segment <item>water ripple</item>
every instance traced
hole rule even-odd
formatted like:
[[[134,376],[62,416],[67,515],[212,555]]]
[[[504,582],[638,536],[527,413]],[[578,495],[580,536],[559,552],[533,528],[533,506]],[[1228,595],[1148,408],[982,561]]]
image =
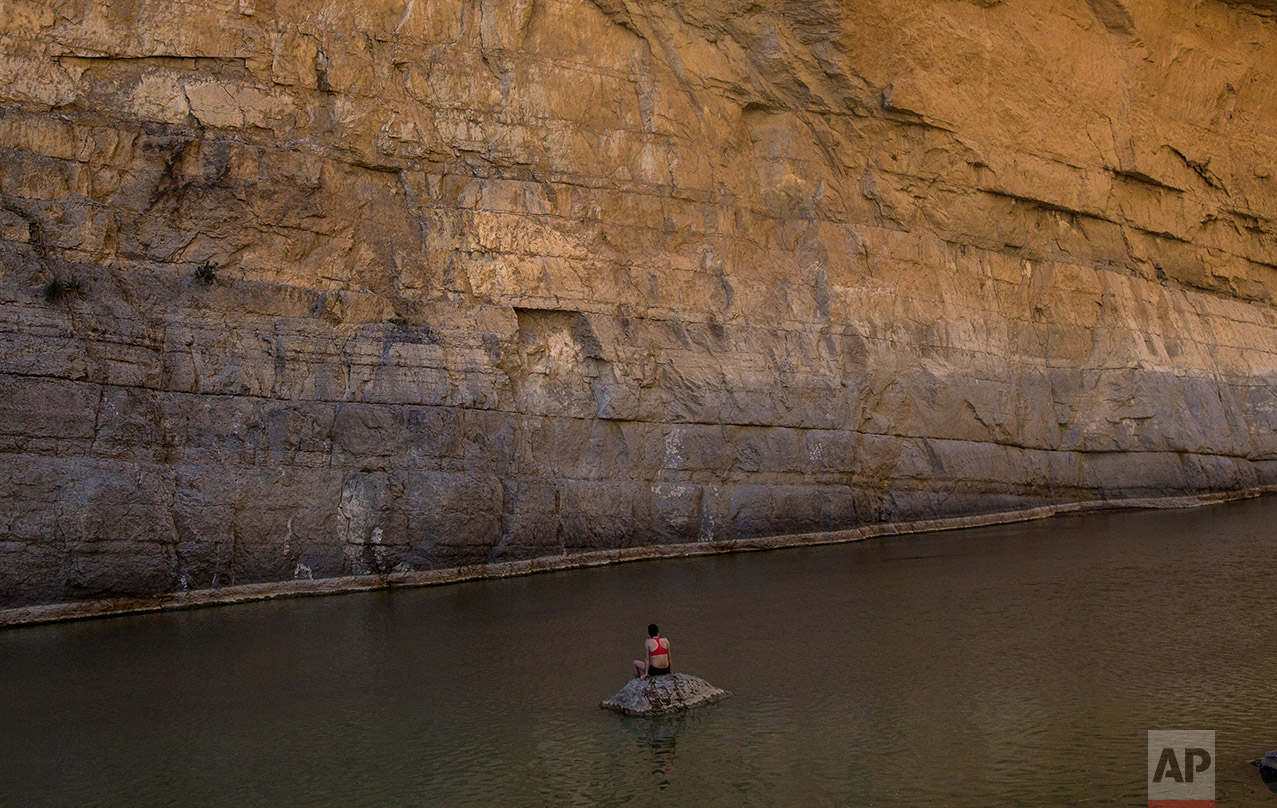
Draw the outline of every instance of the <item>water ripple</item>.
[[[1216,730],[1219,804],[1254,804],[1271,799],[1246,761],[1277,746],[1264,694],[1277,676],[1277,622],[1265,618],[1275,567],[1271,546],[1277,498],[1182,513],[1109,514],[824,548],[585,570],[524,579],[54,626],[0,634],[0,805],[613,806],[652,804],[709,806],[842,805],[899,806],[1127,805],[1144,801],[1145,731],[1182,727]],[[620,687],[653,619],[671,634],[676,666],[737,692],[730,701],[673,720],[643,721],[606,714],[596,703]]]

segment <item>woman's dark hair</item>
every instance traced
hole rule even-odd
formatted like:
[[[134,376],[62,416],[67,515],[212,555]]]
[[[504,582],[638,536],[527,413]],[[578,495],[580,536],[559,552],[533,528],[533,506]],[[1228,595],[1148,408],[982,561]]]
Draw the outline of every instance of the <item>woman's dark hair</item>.
[[[648,632],[650,637],[656,637],[659,632],[658,626],[655,624],[650,624],[648,627]]]

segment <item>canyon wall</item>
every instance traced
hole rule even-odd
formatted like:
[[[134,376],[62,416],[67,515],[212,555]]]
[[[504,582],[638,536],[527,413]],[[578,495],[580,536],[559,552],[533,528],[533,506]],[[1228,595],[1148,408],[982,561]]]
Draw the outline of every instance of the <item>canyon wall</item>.
[[[373,575],[648,544],[717,541],[1081,501],[1246,489],[1277,484],[1277,3],[1210,0],[749,0],[7,0],[0,8],[0,605],[11,606],[344,575]]]

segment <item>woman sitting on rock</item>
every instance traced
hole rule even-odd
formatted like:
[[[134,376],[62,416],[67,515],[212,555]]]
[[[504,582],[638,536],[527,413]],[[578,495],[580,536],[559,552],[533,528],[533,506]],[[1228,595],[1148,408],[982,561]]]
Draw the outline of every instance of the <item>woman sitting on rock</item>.
[[[668,639],[659,636],[659,629],[655,623],[648,626],[649,639],[645,641],[646,661],[634,660],[634,667],[635,677],[645,681],[649,676],[666,675],[671,673],[670,645]]]

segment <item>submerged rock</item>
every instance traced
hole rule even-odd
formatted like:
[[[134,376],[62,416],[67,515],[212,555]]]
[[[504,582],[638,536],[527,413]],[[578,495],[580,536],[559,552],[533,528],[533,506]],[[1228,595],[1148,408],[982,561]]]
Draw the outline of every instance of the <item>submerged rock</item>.
[[[727,698],[733,694],[728,691],[715,687],[699,677],[680,673],[670,675],[656,676],[646,680],[632,679],[617,694],[601,703],[600,707],[633,716],[660,716],[710,704]]]

